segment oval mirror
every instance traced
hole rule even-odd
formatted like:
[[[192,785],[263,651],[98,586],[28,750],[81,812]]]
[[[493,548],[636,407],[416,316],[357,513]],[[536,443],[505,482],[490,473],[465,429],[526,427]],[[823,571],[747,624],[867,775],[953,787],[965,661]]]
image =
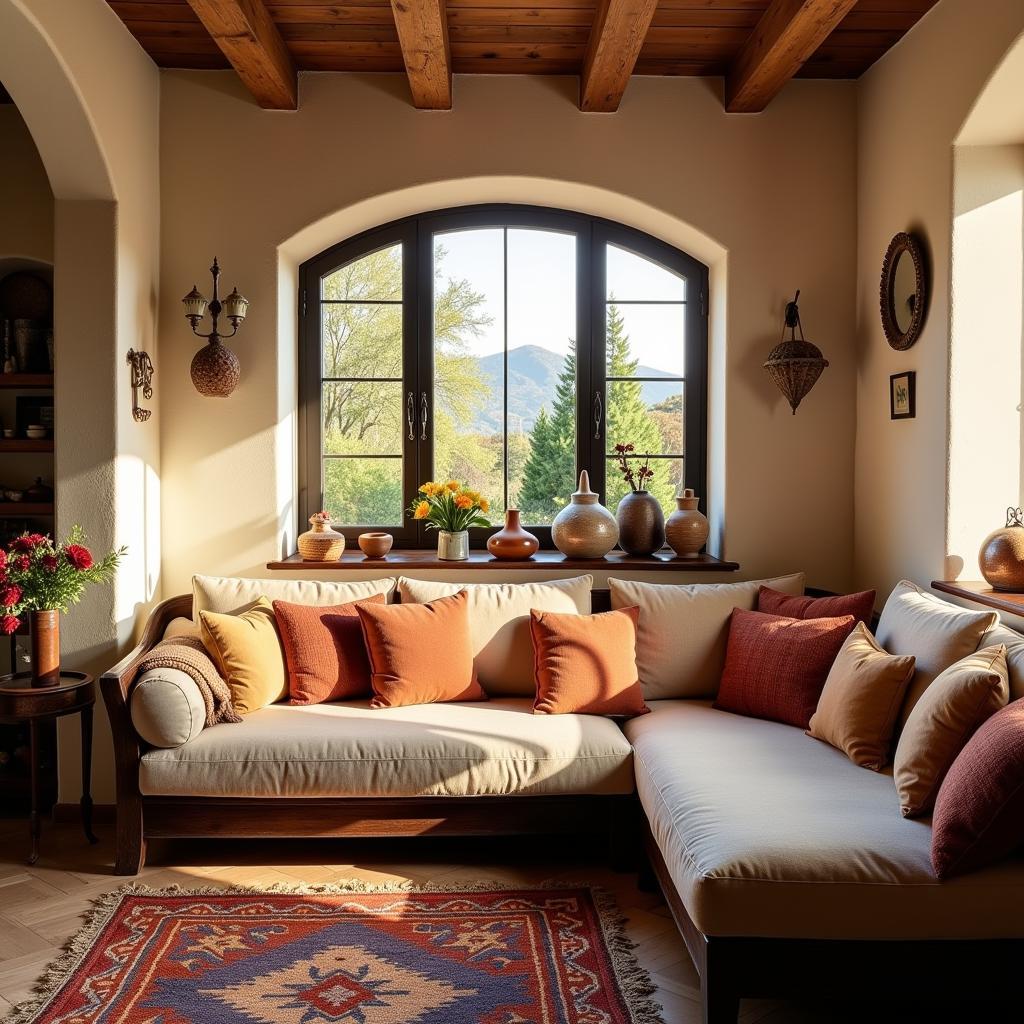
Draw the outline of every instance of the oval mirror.
[[[891,347],[898,350],[907,349],[915,343],[923,326],[926,300],[926,280],[922,249],[917,240],[909,233],[898,233],[888,247],[883,265],[880,290],[881,319],[886,337]]]

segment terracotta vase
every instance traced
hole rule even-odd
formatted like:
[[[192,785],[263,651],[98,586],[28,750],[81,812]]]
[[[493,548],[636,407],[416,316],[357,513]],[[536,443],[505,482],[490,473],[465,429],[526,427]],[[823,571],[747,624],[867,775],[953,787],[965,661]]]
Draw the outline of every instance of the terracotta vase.
[[[698,509],[699,501],[692,488],[686,488],[676,496],[677,510],[670,515],[666,525],[666,535],[667,543],[679,558],[692,558],[697,557],[709,537],[709,521]]]
[[[507,509],[504,528],[490,537],[487,542],[487,548],[494,558],[501,560],[516,561],[530,559],[539,550],[539,539],[521,527],[520,509]]]
[[[1006,526],[996,530],[987,537],[983,543],[979,555],[979,565],[985,580],[996,590],[1010,592],[1024,592],[1024,528],[1019,509],[1009,509]]]
[[[53,609],[29,612],[29,623],[31,643],[31,663],[32,685],[36,687],[58,686],[60,676],[59,612]]]
[[[386,532],[369,532],[358,535],[358,543],[360,548],[367,558],[379,559],[385,557],[391,549],[394,539],[392,535]]]
[[[580,474],[578,490],[571,496],[570,503],[560,510],[552,523],[552,539],[555,547],[569,558],[603,558],[615,545],[619,538],[619,529],[615,518],[610,511],[599,503],[597,494],[590,489],[588,472],[584,469]]]
[[[652,554],[663,547],[665,543],[665,523],[662,508],[656,498],[647,491],[632,491],[626,493],[617,506],[616,518],[619,530],[619,547],[628,554],[636,556],[644,556]]]
[[[313,561],[324,562],[338,560],[345,550],[345,536],[334,530],[329,523],[324,522],[314,517],[309,518],[311,529],[298,537],[297,542],[298,551],[304,561]]]

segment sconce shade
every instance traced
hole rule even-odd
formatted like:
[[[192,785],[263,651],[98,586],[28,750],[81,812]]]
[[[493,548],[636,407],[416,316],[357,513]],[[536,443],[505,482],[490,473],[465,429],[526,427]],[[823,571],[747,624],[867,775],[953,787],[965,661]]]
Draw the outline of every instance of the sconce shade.
[[[773,349],[764,365],[765,370],[787,399],[794,415],[801,401],[811,390],[828,364],[815,344],[799,339],[783,341]]]
[[[223,305],[223,311],[226,316],[233,321],[243,321],[246,315],[249,301],[235,289],[225,298]]]
[[[190,372],[192,381],[197,391],[202,395],[208,397],[229,397],[237,386],[240,378],[240,364],[236,355],[219,341],[212,340],[195,354],[191,363]]]
[[[185,313],[186,317],[194,317],[201,318],[204,316],[207,305],[207,299],[200,293],[195,285],[192,290],[183,298],[182,302],[185,308]]]

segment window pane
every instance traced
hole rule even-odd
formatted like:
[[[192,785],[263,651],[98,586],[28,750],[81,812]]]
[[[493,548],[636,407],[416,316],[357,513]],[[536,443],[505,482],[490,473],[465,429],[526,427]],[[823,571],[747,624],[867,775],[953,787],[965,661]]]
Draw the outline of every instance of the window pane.
[[[402,384],[398,382],[324,382],[322,390],[321,406],[323,430],[323,453],[335,455],[400,455],[402,451],[403,410],[402,399]]]
[[[325,508],[332,512],[335,525],[396,527],[402,524],[403,503],[402,490],[402,460],[373,458],[347,459],[325,459],[323,463],[323,487]]]
[[[322,327],[323,377],[402,377],[402,336],[403,314],[401,305],[360,304],[332,305],[326,304],[322,307]]]
[[[607,300],[653,300],[686,301],[685,280],[671,271],[648,259],[614,245],[608,245],[606,250],[607,262]]]
[[[379,250],[352,262],[321,278],[321,297],[326,300],[365,301],[402,301],[402,247],[400,243]]]
[[[612,303],[607,306],[606,349],[607,376],[685,376],[685,305],[643,305],[623,303]]]
[[[662,506],[666,519],[675,508],[673,497],[681,485],[683,478],[683,459],[652,459],[650,465],[655,474],[654,480],[647,487],[658,499]],[[614,460],[609,458],[607,464],[606,506],[614,512],[620,500],[629,489]]]
[[[607,384],[606,423],[606,442],[608,451],[612,452],[616,444],[632,444],[637,455],[651,454],[657,455],[678,453],[665,450],[663,432],[665,421],[672,422],[671,412],[666,416],[652,408],[673,397],[672,391],[666,391],[666,385],[626,381],[614,381]],[[670,506],[674,492],[668,460],[652,460],[651,467],[655,475],[647,487],[666,507]],[[610,495],[618,485],[618,474],[610,465],[607,488]],[[678,381],[669,385],[682,401]],[[637,466],[637,459],[632,459],[630,464]],[[619,497],[625,492],[620,488],[617,492]]]

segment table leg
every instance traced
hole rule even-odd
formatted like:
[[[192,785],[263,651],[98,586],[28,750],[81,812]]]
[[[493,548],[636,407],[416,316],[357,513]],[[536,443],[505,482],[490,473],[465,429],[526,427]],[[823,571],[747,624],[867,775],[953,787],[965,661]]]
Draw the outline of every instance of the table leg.
[[[92,733],[93,717],[93,709],[90,705],[81,711],[82,783],[83,792],[80,802],[82,824],[85,835],[90,844],[95,844],[99,841],[92,831],[92,812],[93,802],[91,796]]]
[[[30,744],[30,783],[31,793],[30,836],[31,848],[28,864],[33,865],[38,861],[40,836],[41,830],[39,808],[39,749],[37,720],[33,718],[29,722]]]

